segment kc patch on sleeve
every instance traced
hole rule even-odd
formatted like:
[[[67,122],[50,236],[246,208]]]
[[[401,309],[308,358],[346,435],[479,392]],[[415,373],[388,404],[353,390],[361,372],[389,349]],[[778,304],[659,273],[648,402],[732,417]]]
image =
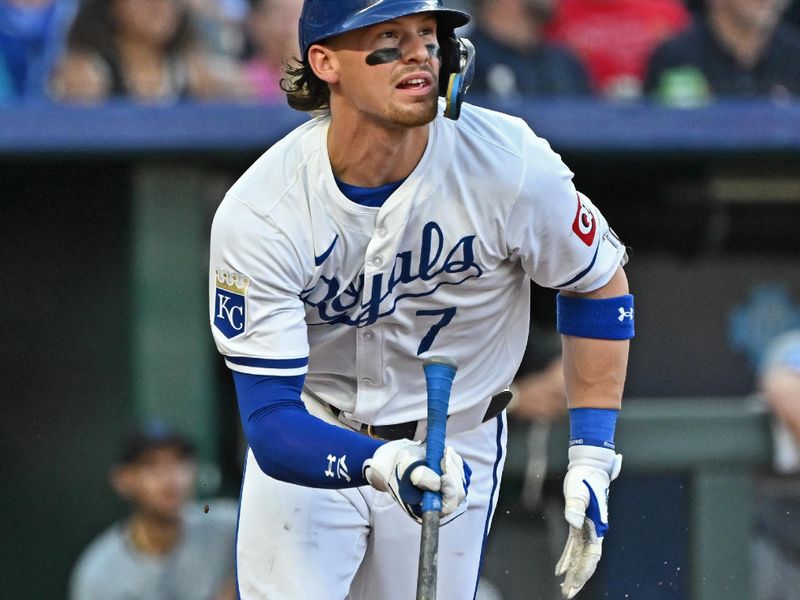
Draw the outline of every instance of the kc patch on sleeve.
[[[215,293],[214,324],[227,338],[231,339],[245,332],[246,326],[246,296],[250,281],[249,277],[233,272],[216,268],[216,288]]]

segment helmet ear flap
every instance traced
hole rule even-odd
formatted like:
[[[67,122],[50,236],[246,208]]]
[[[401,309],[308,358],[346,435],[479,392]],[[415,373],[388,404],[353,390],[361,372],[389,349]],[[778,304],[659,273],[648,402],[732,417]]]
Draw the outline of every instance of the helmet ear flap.
[[[467,38],[458,38],[453,31],[444,39],[440,40],[441,52],[441,66],[439,78],[439,94],[446,99],[445,117],[455,120],[459,118],[461,105],[474,76],[474,68],[475,50],[473,45]]]
[[[439,96],[446,96],[451,74],[458,73],[460,66],[460,62],[458,44],[458,39],[455,34],[456,33],[452,30],[440,31],[439,40],[441,57],[439,79]]]

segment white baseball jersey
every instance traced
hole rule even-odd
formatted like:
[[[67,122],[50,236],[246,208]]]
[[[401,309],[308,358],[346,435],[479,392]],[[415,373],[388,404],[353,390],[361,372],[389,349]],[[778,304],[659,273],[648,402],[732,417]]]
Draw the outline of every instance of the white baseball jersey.
[[[417,167],[380,208],[359,205],[346,198],[337,187],[326,148],[330,117],[316,118],[298,128],[263,154],[231,188],[217,211],[211,235],[210,316],[216,344],[231,370],[254,374],[295,375],[306,373],[305,388],[356,422],[383,425],[420,419],[426,416],[426,392],[421,366],[425,356],[447,355],[459,363],[450,403],[450,415],[475,407],[509,385],[519,365],[528,335],[530,279],[543,286],[585,292],[604,286],[624,259],[625,250],[595,206],[573,188],[572,174],[544,140],[536,136],[522,120],[465,104],[457,123],[439,116],[431,125],[428,145]]]
[[[606,284],[624,258],[624,248],[595,207],[574,189],[570,172],[555,153],[519,119],[464,104],[458,122],[438,117],[431,125],[427,148],[415,169],[379,208],[363,206],[345,198],[335,181],[327,151],[328,118],[317,118],[295,130],[263,155],[229,191],[214,219],[211,243],[210,316],[216,344],[231,369],[256,375],[305,375],[304,401],[313,415],[340,424],[309,395],[340,408],[339,421],[358,429],[358,424],[391,425],[425,418],[427,410],[422,360],[432,354],[453,357],[459,365],[450,400],[447,440],[472,468],[471,488],[461,513],[440,531],[438,590],[442,600],[461,600],[474,596],[482,552],[496,503],[505,455],[505,414],[480,424],[490,397],[510,384],[520,362],[528,335],[530,278],[544,286],[588,292]],[[239,594],[244,600],[329,600],[333,598],[403,600],[414,596],[420,529],[388,494],[369,487],[322,489],[281,482],[262,471],[250,451],[241,496],[237,548]],[[292,442],[302,444],[304,431],[289,431]]]

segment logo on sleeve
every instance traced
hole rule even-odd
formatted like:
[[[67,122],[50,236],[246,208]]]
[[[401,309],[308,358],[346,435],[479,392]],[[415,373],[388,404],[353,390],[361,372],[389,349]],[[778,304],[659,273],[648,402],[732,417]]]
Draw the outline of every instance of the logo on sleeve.
[[[597,225],[595,216],[590,209],[586,206],[580,192],[577,196],[578,203],[576,215],[572,227],[573,232],[587,245],[591,247],[594,241],[597,229]]]
[[[230,339],[239,335],[245,331],[246,315],[246,296],[248,287],[250,283],[250,279],[244,275],[219,269],[216,269],[216,280],[214,314],[214,324],[225,337]]]
[[[346,455],[339,457],[329,454],[327,457],[327,468],[324,473],[325,477],[344,479],[348,482],[352,481],[346,463]]]

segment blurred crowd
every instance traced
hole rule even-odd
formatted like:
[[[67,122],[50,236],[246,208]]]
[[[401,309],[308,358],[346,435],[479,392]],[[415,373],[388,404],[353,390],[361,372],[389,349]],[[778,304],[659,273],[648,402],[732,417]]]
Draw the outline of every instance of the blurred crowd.
[[[495,97],[590,96],[629,101],[643,98],[675,106],[699,106],[721,96],[764,97],[786,102],[800,93],[800,0],[463,0],[444,3],[471,10],[475,20],[458,33],[471,39],[479,50],[472,94]],[[189,100],[268,102],[281,101],[281,65],[297,56],[297,22],[303,0],[0,0],[0,104],[47,102],[97,103],[115,97],[150,103],[171,103]]]

